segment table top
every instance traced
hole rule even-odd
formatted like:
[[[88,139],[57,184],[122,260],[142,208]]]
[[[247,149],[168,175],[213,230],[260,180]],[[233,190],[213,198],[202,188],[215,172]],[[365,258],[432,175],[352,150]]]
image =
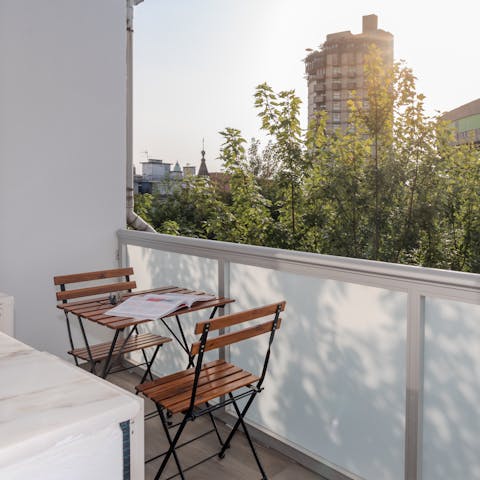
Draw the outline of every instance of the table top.
[[[112,329],[117,330],[147,322],[151,322],[151,319],[141,319],[129,317],[123,317],[108,315],[105,312],[113,308],[108,297],[99,297],[76,302],[62,303],[56,306],[65,311],[89,320]],[[226,297],[216,297],[210,300],[197,302],[190,307],[181,308],[167,315],[163,318],[171,317],[209,308],[221,307],[227,304],[234,302],[234,300]],[[128,293],[123,296],[124,299],[137,295],[142,295],[148,293],[158,294],[169,293],[192,294],[201,295],[206,293],[175,286],[165,286],[152,289]]]

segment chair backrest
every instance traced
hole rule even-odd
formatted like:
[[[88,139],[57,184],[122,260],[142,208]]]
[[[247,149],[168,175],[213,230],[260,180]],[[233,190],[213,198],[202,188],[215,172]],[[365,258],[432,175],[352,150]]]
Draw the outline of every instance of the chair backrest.
[[[57,300],[65,304],[69,300],[76,299],[104,294],[108,294],[127,291],[130,292],[136,287],[136,282],[130,280],[130,275],[133,275],[133,268],[130,267],[126,268],[122,268],[80,273],[67,275],[54,276],[54,285],[60,286],[60,290],[56,294]],[[97,282],[99,284],[78,288],[68,288],[65,286],[84,282]],[[106,279],[114,279],[116,280],[105,284]]]
[[[196,355],[202,352],[230,345],[265,333],[272,332],[280,328],[281,322],[279,315],[285,309],[286,301],[280,302],[236,313],[197,323],[195,329],[196,334],[202,334],[201,340],[192,344],[191,354]],[[209,332],[248,322],[255,319],[267,317],[272,315],[274,319],[252,326],[243,328],[234,332],[221,334],[214,338],[208,339]]]
[[[190,405],[190,412],[194,405],[198,383],[201,372],[204,352],[229,345],[270,332],[268,347],[265,357],[261,375],[258,380],[256,388],[260,389],[264,380],[269,362],[271,347],[276,331],[281,326],[280,312],[284,311],[286,302],[284,301],[233,314],[228,315],[197,323],[195,330],[196,333],[202,333],[200,341],[196,342],[192,344],[191,352],[192,356],[197,355],[197,361]],[[274,318],[254,326],[246,327],[231,333],[223,333],[212,339],[208,339],[209,332],[222,329],[267,316]]]

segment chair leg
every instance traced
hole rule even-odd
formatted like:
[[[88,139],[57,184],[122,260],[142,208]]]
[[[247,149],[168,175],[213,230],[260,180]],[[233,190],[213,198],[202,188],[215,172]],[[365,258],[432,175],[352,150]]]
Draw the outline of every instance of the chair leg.
[[[241,424],[240,415],[237,414],[238,418],[226,440],[225,439],[223,447],[221,450],[219,454],[219,458],[224,458],[225,451],[229,448],[230,448],[230,443],[233,437]],[[245,415],[252,402],[256,392],[252,392],[252,394],[247,402],[246,406],[245,406],[243,411],[242,414]],[[232,396],[230,393],[230,397],[232,398]]]
[[[106,358],[104,369],[102,374],[102,378],[106,378],[110,371],[112,365],[113,353],[120,333],[124,331],[124,328],[120,329],[117,329],[115,332],[114,338],[111,344],[108,355],[107,360]],[[135,330],[132,328],[124,339],[118,352],[114,357],[120,359],[123,353],[123,351],[129,340]]]
[[[141,380],[140,384],[142,384],[146,379],[147,375],[150,376],[150,379],[153,380],[153,376],[151,372],[151,367],[154,361],[159,350],[159,348],[163,345],[157,345],[157,346],[149,362],[148,359],[144,349],[142,349],[142,351],[147,368]]]
[[[244,432],[258,467],[262,475],[262,480],[267,480],[267,476],[261,463],[250,435],[246,425],[244,421],[244,417],[251,405],[257,393],[258,392],[252,392],[252,394],[247,402],[247,403],[241,412],[232,394],[229,392],[229,396],[235,409],[238,418],[228,437],[225,441],[223,446],[218,456],[223,459],[225,455],[225,450],[230,447],[230,443],[237,431],[241,424]]]
[[[95,374],[96,376],[96,369],[95,367],[96,363],[93,358],[88,340],[86,334],[82,320],[80,316],[77,316],[81,330],[82,334],[89,358],[90,368],[91,373]]]
[[[170,434],[168,424],[166,419],[162,408],[157,405],[157,409],[168,441],[170,446],[154,479],[155,480],[159,479],[166,466],[171,455],[173,455],[176,464],[179,472],[179,474],[182,480],[186,480],[178,458],[175,448],[188,420],[187,415],[184,416],[183,420],[178,428],[173,440]]]
[[[106,378],[110,369],[110,366],[113,353],[118,337],[120,333],[120,330],[116,330],[111,344],[110,347],[108,355],[105,361],[104,368],[101,376],[102,378]]]
[[[70,322],[70,320],[67,312],[64,312],[66,320],[67,325],[67,329],[69,340],[72,352],[75,349],[73,339]],[[74,359],[76,366],[79,366],[79,362],[77,357],[75,356],[74,355]]]
[[[208,414],[210,418],[211,422],[213,426],[218,440],[221,446],[223,447],[224,443],[218,430],[216,422],[211,411]],[[210,405],[207,401],[206,404],[207,408],[211,407],[210,406]]]

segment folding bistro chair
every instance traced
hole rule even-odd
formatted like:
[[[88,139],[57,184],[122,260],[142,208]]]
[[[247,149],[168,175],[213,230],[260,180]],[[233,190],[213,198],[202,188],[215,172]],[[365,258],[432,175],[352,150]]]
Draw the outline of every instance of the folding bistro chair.
[[[147,333],[139,333],[138,325],[151,320],[109,316],[104,313],[114,306],[117,294],[132,295],[132,289],[136,288],[136,282],[130,279],[134,269],[129,267],[67,275],[54,276],[54,284],[61,289],[55,294],[60,303],[56,306],[64,311],[71,349],[68,353],[72,355],[78,367],[79,359],[90,363],[90,372],[97,374],[96,367],[98,363],[105,362],[101,375],[104,378],[110,373],[114,359],[119,358],[124,354],[135,351],[141,350],[143,355],[144,363],[147,367],[142,382],[149,376],[154,380],[150,370],[160,347],[171,341],[171,338]],[[114,330],[114,335],[112,341],[94,345],[90,345],[84,327],[83,319],[89,320]],[[72,334],[71,317],[77,317],[84,343],[84,347],[75,347]],[[80,288],[66,288],[67,285],[75,284],[89,282],[89,286]],[[146,349],[155,347],[152,355],[148,358]],[[131,328],[122,339],[121,335],[126,328]]]
[[[257,394],[261,392],[269,361],[272,344],[276,331],[281,325],[280,312],[284,310],[286,301],[277,303],[196,323],[195,334],[201,334],[200,340],[192,344],[191,353],[195,358],[196,366],[137,386],[136,390],[155,402],[169,446],[167,451],[149,460],[154,460],[163,456],[163,461],[154,479],[159,479],[172,455],[179,473],[168,478],[179,476],[184,479],[184,472],[216,456],[223,457],[240,425],[243,429],[252,452],[263,479],[267,477],[256,451],[244,420],[245,416]],[[217,360],[207,363],[203,362],[205,352],[233,344],[265,333],[270,333],[267,351],[260,377],[223,360]],[[220,451],[188,467],[183,469],[176,451],[179,448],[215,430],[221,447]],[[222,440],[211,412],[232,404],[238,418],[227,438]],[[214,428],[189,441],[178,444],[187,422],[208,414]],[[272,318],[265,322],[228,333],[224,333],[212,338],[208,338],[211,331],[222,329],[267,316]],[[170,425],[167,421],[166,416],[172,414],[182,414],[182,419],[178,424]],[[237,402],[245,398],[246,402],[242,409]],[[178,427],[173,435],[169,432],[172,427]],[[219,400],[214,404],[209,403],[215,399]]]

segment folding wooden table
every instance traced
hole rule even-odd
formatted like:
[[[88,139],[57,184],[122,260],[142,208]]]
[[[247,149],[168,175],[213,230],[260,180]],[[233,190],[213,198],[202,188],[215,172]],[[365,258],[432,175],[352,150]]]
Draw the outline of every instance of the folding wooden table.
[[[77,358],[90,362],[91,372],[96,374],[95,365],[100,361],[106,361],[101,375],[104,379],[111,370],[113,360],[126,353],[142,349],[147,368],[141,382],[142,384],[151,372],[151,367],[159,349],[165,343],[170,342],[172,338],[162,337],[164,341],[159,341],[159,336],[150,333],[138,334],[137,326],[154,320],[113,316],[105,313],[113,307],[108,296],[94,299],[68,303],[60,303],[56,306],[63,310],[67,316],[71,314],[77,317],[83,334],[85,344],[85,348],[73,348],[68,353]],[[159,319],[188,356],[188,366],[193,366],[193,361],[181,322],[179,317],[188,313],[211,308],[210,319],[214,317],[218,309],[235,300],[224,297],[216,297],[210,300],[197,302],[189,308],[183,308],[173,312]],[[88,320],[111,329],[115,332],[112,341],[91,346],[88,341],[82,320]],[[148,293],[160,294],[167,293],[204,294],[205,292],[196,291],[174,286],[166,286],[148,290],[128,293],[123,296],[122,300],[135,295],[142,295]],[[147,359],[143,349],[156,346],[155,352],[150,359]],[[166,322],[168,317],[174,317],[178,328],[178,333]],[[127,329],[130,329],[123,339],[119,335]],[[135,331],[135,339],[130,338]]]

